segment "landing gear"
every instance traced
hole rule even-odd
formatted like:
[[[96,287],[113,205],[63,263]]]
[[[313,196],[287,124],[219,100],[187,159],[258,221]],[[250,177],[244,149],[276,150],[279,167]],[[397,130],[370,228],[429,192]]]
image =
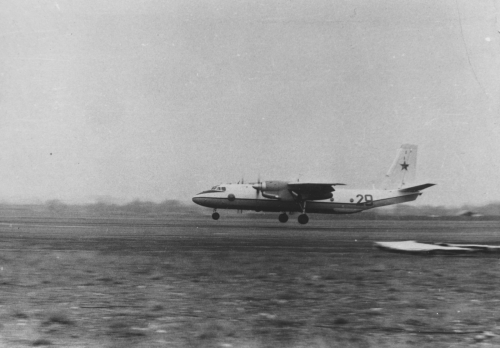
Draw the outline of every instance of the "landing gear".
[[[298,222],[301,224],[307,224],[309,220],[308,216],[306,214],[306,201],[300,201],[298,202],[302,210],[302,214],[298,216]]]
[[[212,215],[212,217],[214,220],[218,220],[220,218],[220,214],[214,211]]]
[[[306,214],[302,214],[298,216],[298,222],[301,224],[307,224],[309,220],[308,216]]]
[[[283,213],[279,215],[279,221],[282,223],[286,223],[288,220],[288,215],[285,213]]]

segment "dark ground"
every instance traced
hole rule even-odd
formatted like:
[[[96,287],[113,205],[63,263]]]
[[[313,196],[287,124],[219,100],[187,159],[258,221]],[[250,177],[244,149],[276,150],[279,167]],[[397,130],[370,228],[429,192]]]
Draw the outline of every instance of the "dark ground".
[[[424,242],[442,242],[500,244],[500,221],[377,221],[313,220],[304,227],[292,220],[284,225],[274,220],[259,220],[240,217],[215,222],[206,217],[173,216],[160,218],[4,218],[0,223],[0,347],[54,346],[69,347],[401,347],[435,347],[500,346],[500,272],[499,254],[482,254],[463,256],[422,256],[387,253],[373,248],[373,241],[417,240]]]

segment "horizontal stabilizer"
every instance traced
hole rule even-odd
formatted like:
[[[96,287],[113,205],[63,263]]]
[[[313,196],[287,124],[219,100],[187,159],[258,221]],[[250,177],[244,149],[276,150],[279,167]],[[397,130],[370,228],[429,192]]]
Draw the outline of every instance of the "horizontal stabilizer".
[[[410,187],[401,189],[398,191],[403,192],[417,192],[435,185],[436,184],[432,184],[428,183],[429,184],[424,184]]]

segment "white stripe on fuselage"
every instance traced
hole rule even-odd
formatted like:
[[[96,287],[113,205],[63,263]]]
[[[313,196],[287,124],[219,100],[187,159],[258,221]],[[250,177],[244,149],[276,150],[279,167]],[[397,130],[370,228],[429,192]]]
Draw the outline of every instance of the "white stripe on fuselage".
[[[196,203],[208,207],[214,208],[271,211],[296,211],[301,212],[301,208],[299,204],[287,190],[279,192],[269,192],[273,194],[280,194],[281,200],[266,198],[259,192],[250,185],[244,184],[228,184],[224,185],[218,185],[225,187],[226,191],[201,193],[195,196]],[[408,192],[404,193],[397,190],[373,190],[337,189],[333,194],[333,201],[329,199],[311,201],[307,201],[306,206],[306,212],[313,213],[323,213],[338,214],[353,213],[378,207],[415,200],[420,193],[416,192]],[[234,200],[229,199],[229,195],[234,195]]]

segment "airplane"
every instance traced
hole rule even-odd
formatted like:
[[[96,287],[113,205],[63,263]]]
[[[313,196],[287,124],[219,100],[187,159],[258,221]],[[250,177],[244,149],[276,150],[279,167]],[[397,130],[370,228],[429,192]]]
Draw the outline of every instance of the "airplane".
[[[417,145],[403,144],[398,150],[397,155],[382,183],[380,189],[346,189],[338,187],[346,184],[340,183],[293,182],[275,180],[252,183],[223,184],[214,186],[210,189],[196,194],[192,199],[194,203],[203,206],[213,208],[212,219],[217,220],[221,217],[216,209],[225,209],[250,210],[269,212],[280,212],[278,218],[281,223],[288,222],[288,213],[299,212],[298,220],[299,224],[307,224],[309,220],[307,213],[336,214],[352,214],[379,207],[402,203],[416,200],[422,193],[421,191],[436,184],[429,183],[412,186],[408,185],[414,181],[416,172]]]

